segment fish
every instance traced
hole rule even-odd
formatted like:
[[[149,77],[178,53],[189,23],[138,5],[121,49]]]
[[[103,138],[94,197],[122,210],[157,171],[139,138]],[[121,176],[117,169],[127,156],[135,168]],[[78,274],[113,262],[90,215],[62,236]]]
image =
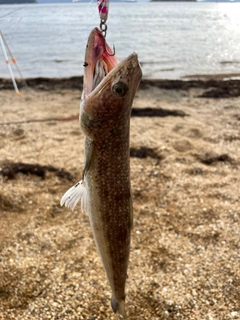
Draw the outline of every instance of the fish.
[[[125,290],[130,249],[131,232],[133,225],[133,214],[130,179],[130,159],[129,142],[131,110],[134,97],[142,77],[142,73],[137,54],[134,52],[120,63],[98,28],[94,28],[90,33],[86,47],[84,67],[84,83],[80,106],[79,120],[81,130],[84,136],[84,166],[81,180],[67,191],[62,198],[60,203],[73,210],[81,199],[81,208],[88,216],[96,247],[102,261],[112,293],[111,304],[112,310],[122,316],[125,316]]]

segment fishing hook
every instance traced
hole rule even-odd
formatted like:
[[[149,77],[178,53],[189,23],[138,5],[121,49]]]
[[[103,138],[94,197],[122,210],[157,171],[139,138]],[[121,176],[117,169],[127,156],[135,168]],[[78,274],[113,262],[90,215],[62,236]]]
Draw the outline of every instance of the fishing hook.
[[[104,49],[109,56],[114,56],[115,54],[115,46],[113,43],[113,48],[112,49],[113,53],[109,53],[106,46],[106,40],[104,36]]]
[[[106,38],[107,28],[106,21],[102,19],[100,21],[100,29],[102,34],[104,38],[104,49],[106,53],[110,56],[114,56],[115,54],[115,47],[113,44],[113,53],[108,52],[106,44]]]

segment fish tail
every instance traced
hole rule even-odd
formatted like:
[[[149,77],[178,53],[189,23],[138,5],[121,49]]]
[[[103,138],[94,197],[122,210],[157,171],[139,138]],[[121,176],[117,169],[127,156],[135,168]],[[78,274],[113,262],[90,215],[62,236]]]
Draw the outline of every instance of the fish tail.
[[[125,315],[125,301],[123,300],[119,302],[116,300],[114,296],[112,296],[111,301],[111,305],[112,309],[114,312],[115,313],[119,313],[123,318]]]

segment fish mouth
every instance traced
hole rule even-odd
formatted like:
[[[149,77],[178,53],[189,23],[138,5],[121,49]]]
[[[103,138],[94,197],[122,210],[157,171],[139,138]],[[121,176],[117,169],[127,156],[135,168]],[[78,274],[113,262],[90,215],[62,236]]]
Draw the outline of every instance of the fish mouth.
[[[92,91],[96,88],[109,73],[112,70],[120,63],[114,54],[111,48],[107,43],[101,32],[98,28],[94,28],[90,34],[88,40],[86,48],[84,67],[85,67],[84,74],[84,96],[86,97],[90,95]]]

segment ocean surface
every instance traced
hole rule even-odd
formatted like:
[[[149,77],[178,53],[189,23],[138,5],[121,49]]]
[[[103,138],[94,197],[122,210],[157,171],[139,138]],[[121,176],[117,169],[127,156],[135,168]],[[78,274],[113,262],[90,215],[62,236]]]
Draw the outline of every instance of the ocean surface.
[[[194,74],[240,73],[240,3],[188,3],[164,2],[162,3],[110,3],[107,40],[110,45],[115,44],[117,57],[121,60],[134,51],[138,53],[145,78],[177,79]],[[12,5],[0,5],[0,29],[4,35],[10,48],[17,60],[22,73],[25,78],[32,77],[67,77],[83,74],[83,66],[85,47],[89,33],[94,27],[99,26],[99,17],[95,1],[90,3],[44,4]],[[10,77],[5,63],[3,54],[0,48],[0,77]]]

